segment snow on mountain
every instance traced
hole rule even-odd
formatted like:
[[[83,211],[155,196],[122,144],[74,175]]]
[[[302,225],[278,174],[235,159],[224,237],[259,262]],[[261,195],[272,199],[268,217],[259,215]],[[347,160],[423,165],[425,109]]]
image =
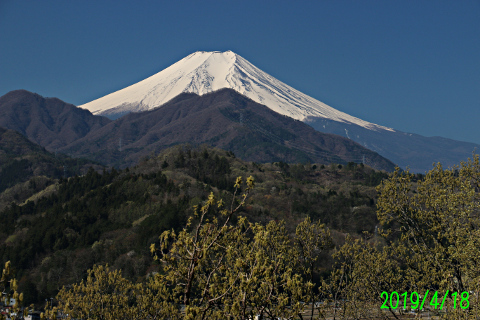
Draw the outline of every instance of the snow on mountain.
[[[287,85],[259,69],[245,59],[231,51],[221,52],[208,52],[198,51],[186,57],[160,72],[144,80],[118,91],[80,106],[78,107],[90,110],[94,114],[103,115],[114,119],[126,113],[148,110],[158,107],[180,94],[186,92],[201,95],[224,88],[230,88],[255,101],[262,104],[279,113],[307,123],[312,119],[324,118],[343,123],[358,125],[367,129],[377,131],[387,130],[393,132],[393,129],[377,125],[357,118],[337,110]]]

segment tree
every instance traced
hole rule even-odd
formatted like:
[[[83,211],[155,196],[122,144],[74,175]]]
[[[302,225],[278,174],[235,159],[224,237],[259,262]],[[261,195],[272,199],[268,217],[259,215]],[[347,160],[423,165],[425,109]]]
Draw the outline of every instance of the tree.
[[[314,285],[310,282],[305,282],[300,275],[295,273],[296,260],[293,244],[287,233],[284,221],[279,222],[271,221],[265,226],[257,224],[251,226],[253,234],[253,239],[244,242],[230,253],[227,260],[230,273],[230,279],[235,279],[235,285],[232,292],[225,298],[223,304],[227,315],[234,319],[253,319],[257,314],[259,318],[274,319],[297,319],[305,307],[305,299]]]
[[[402,278],[402,272],[398,263],[392,256],[392,248],[388,247],[379,248],[377,244],[369,242],[364,239],[357,239],[347,236],[345,244],[332,255],[336,260],[329,283],[324,283],[323,290],[329,293],[329,297],[334,307],[333,312],[333,320],[338,316],[342,319],[351,319],[392,318],[397,318],[396,314],[390,309],[386,315],[380,308],[383,301],[381,294],[385,291],[389,293],[395,291],[403,293]]]
[[[329,229],[319,221],[312,223],[310,218],[308,217],[296,227],[295,242],[295,247],[298,271],[305,276],[307,283],[310,283],[311,288],[307,294],[307,302],[311,304],[310,317],[313,318],[315,306],[315,302],[320,301],[320,295],[315,293],[314,286],[314,275],[317,265],[317,260],[322,252],[331,248],[333,244]]]
[[[122,277],[120,270],[112,270],[107,266],[95,266],[89,270],[87,280],[78,284],[74,284],[69,288],[63,287],[56,297],[57,306],[47,306],[45,314],[41,317],[49,319],[55,319],[59,316],[63,319],[102,319],[106,320],[164,319],[171,314],[176,307],[168,303],[169,293],[156,283],[155,277],[145,284],[139,283],[135,284]]]
[[[405,282],[410,291],[426,292],[426,290],[453,293],[474,292],[478,290],[480,278],[480,209],[480,164],[478,154],[454,168],[445,169],[439,164],[426,174],[425,179],[414,184],[414,176],[408,172],[401,172],[398,168],[391,178],[384,181],[378,188],[380,195],[378,201],[378,218],[383,226],[388,245],[397,248],[398,256],[405,270]],[[478,312],[471,302],[468,313]],[[446,313],[451,315],[460,311],[457,303],[457,309]]]
[[[13,275],[13,270],[10,261],[7,261],[3,270],[2,275],[0,279],[0,290],[1,298],[3,299],[2,303],[5,302],[10,303],[10,299],[13,298],[15,302],[11,310],[8,310],[7,316],[19,314],[21,310],[21,306],[23,299],[23,293],[17,292],[18,285],[16,280]],[[1,313],[0,315],[0,320],[6,319]]]
[[[303,308],[305,285],[300,276],[293,273],[294,263],[292,246],[283,223],[270,222],[267,226],[249,223],[245,217],[234,216],[245,202],[249,193],[254,187],[253,177],[248,178],[243,195],[237,201],[237,194],[243,185],[240,177],[236,179],[234,195],[229,209],[225,209],[223,200],[217,201],[212,193],[202,208],[196,208],[194,216],[189,219],[186,227],[177,234],[173,231],[166,231],[160,237],[160,247],[152,245],[151,249],[162,264],[163,269],[158,278],[158,283],[170,289],[173,298],[172,303],[184,306],[184,315],[180,316],[180,310],[174,316],[189,319],[252,319],[256,315],[290,319],[297,316]],[[238,223],[229,223],[235,218]]]
[[[110,271],[108,267],[100,266],[96,266],[92,269],[88,270],[88,278],[78,284],[73,284],[71,288],[63,287],[56,297],[58,305],[50,309],[47,308],[46,316],[50,319],[56,319],[58,314],[64,316],[68,319],[131,319],[131,314],[136,311],[128,307],[129,302],[136,294],[136,288],[127,280],[122,277],[120,271]]]
[[[295,236],[289,235],[284,221],[271,221],[264,225],[250,222],[239,214],[254,187],[253,177],[249,177],[244,184],[240,176],[236,181],[229,205],[211,193],[203,204],[195,207],[184,228],[179,231],[170,230],[162,233],[158,241],[149,248],[160,265],[160,271],[141,283],[133,283],[123,278],[120,271],[101,266],[89,270],[87,279],[78,284],[63,288],[58,294],[56,306],[47,308],[46,317],[53,320],[59,314],[71,319],[195,319],[253,319],[257,316],[262,319],[303,319],[306,305],[312,303],[306,319],[331,316],[325,313],[316,315],[315,310],[326,311],[314,303],[326,298],[335,305],[342,305],[341,318],[354,318],[378,315],[379,308],[372,300],[378,301],[383,290],[396,290],[402,274],[390,248],[382,249],[363,240],[349,240],[335,255],[337,263],[330,282],[323,282],[318,291],[314,281],[319,273],[319,264],[322,253],[331,249],[332,243],[330,232],[321,222],[312,222],[309,217],[297,225]],[[338,316],[334,307],[334,316]]]
[[[162,262],[164,275],[158,283],[165,283],[172,288],[175,303],[184,305],[187,317],[196,318],[216,317],[220,312],[218,308],[221,298],[227,294],[233,287],[233,283],[222,282],[222,288],[217,287],[211,282],[217,280],[220,273],[225,272],[225,256],[228,251],[229,245],[235,237],[241,237],[240,228],[236,228],[228,223],[245,202],[249,193],[254,187],[253,177],[248,178],[245,191],[238,204],[236,196],[242,186],[242,178],[238,177],[235,184],[235,188],[230,209],[225,209],[223,200],[216,201],[215,197],[212,192],[205,204],[201,208],[195,207],[194,215],[189,218],[186,227],[177,234],[173,231],[164,231],[160,237],[160,246],[157,250],[156,244],[151,244],[151,251],[155,254],[155,258]],[[217,211],[221,217],[215,215],[211,216],[211,211]],[[223,217],[223,223],[218,219]],[[192,227],[195,222],[196,226]]]
[[[70,319],[206,319],[253,319],[257,314],[261,317],[294,319],[303,311],[306,292],[313,284],[304,282],[301,276],[293,273],[296,264],[293,244],[285,228],[285,223],[272,221],[265,226],[251,223],[245,218],[237,215],[254,186],[253,178],[249,177],[244,185],[241,178],[237,178],[231,204],[227,210],[223,200],[217,200],[212,193],[202,207],[194,209],[194,214],[188,220],[186,227],[179,232],[167,231],[160,236],[159,246],[152,244],[151,249],[161,264],[161,271],[149,278],[147,282],[134,284],[122,277],[120,271],[111,271],[108,267],[96,266],[88,272],[87,280],[67,288],[63,287],[57,296],[58,306],[47,308],[45,317],[55,319],[59,314]],[[237,197],[243,187],[243,195]]]

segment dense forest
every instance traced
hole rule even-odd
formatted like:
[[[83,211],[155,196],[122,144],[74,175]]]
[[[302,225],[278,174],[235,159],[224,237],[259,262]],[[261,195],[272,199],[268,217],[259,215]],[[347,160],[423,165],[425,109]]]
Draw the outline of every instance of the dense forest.
[[[33,195],[45,189],[46,187],[55,183],[55,181],[63,177],[69,177],[76,174],[81,175],[85,174],[89,167],[99,168],[102,166],[85,159],[74,159],[62,154],[52,154],[40,146],[35,144],[19,133],[13,130],[7,130],[0,127],[0,212],[12,202],[21,203]]]
[[[429,289],[440,301],[447,289],[458,294],[458,302],[446,293],[446,307],[429,304],[422,308],[426,312],[453,319],[475,316],[474,298],[479,278],[476,271],[479,224],[478,196],[480,171],[478,157],[454,169],[435,168],[425,176],[398,171],[393,174],[377,171],[361,164],[332,165],[274,163],[262,164],[243,161],[230,152],[216,149],[179,146],[167,150],[125,170],[89,170],[85,175],[59,179],[48,186],[50,191],[23,203],[12,203],[0,213],[0,256],[17,279],[14,291],[23,293],[23,305],[36,304],[36,308],[45,308],[45,298],[51,302],[45,316],[52,317],[63,312],[77,318],[120,319],[119,312],[127,319],[197,318],[202,319],[250,319],[257,315],[269,318],[398,318],[403,313],[420,309],[411,293],[425,294]],[[403,309],[387,301],[387,308],[382,310],[382,292],[390,293],[406,294]],[[105,299],[111,303],[91,313],[97,299]],[[471,292],[471,298],[465,298],[464,292]],[[96,295],[88,296],[93,287]]]

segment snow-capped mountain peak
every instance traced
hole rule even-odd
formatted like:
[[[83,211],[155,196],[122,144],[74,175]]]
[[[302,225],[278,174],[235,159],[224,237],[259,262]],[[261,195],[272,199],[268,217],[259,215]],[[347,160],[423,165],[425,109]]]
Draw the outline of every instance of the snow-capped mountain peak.
[[[180,94],[186,92],[201,95],[224,88],[231,88],[257,102],[262,104],[279,113],[307,123],[309,119],[324,118],[339,122],[356,124],[365,128],[376,131],[380,129],[394,131],[392,129],[367,122],[337,110],[287,85],[259,69],[245,59],[231,51],[220,52],[216,51],[210,52],[200,51],[191,54],[167,68],[152,76],[128,87],[78,107],[87,109],[95,114],[104,115],[111,118],[115,118],[129,112],[135,112],[153,109],[160,106]]]

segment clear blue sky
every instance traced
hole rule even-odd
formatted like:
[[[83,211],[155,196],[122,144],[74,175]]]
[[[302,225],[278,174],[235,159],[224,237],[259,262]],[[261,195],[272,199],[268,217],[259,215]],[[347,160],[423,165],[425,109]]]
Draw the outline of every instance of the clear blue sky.
[[[24,89],[79,105],[130,85],[159,71],[195,51],[232,50],[271,75],[301,91],[340,110],[365,120],[404,131],[430,136],[439,136],[480,143],[480,0],[348,1],[337,0],[301,1],[219,1],[87,1],[28,1],[0,0],[0,96],[14,89]]]

